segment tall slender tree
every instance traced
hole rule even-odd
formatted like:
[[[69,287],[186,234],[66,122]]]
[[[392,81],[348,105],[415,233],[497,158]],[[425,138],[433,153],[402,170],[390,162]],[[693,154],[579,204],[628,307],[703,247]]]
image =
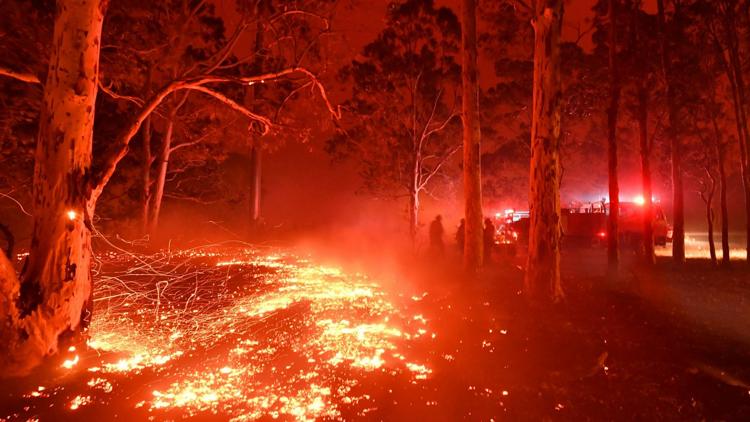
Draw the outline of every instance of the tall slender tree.
[[[530,196],[530,227],[528,256],[524,286],[527,294],[532,298],[543,298],[558,301],[564,297],[560,277],[560,242],[561,238],[560,181],[559,149],[561,134],[561,91],[560,40],[563,17],[563,0],[537,0],[534,4],[534,17],[532,21],[535,30],[533,102],[531,133]]]
[[[261,217],[262,146],[257,131],[250,130],[249,175],[250,177],[248,197],[248,233],[257,230]],[[264,29],[261,19],[256,25],[256,31],[253,50],[256,56],[254,61],[253,66],[257,71],[262,71],[265,53],[264,52]],[[262,87],[253,85],[247,88],[245,95],[245,102],[248,107],[256,107],[256,101],[262,94]],[[258,2],[256,7],[258,15],[265,10],[263,2]]]
[[[676,98],[669,41],[674,41],[669,35],[672,31],[668,31],[665,13],[664,0],[657,0],[661,61],[662,59],[662,72],[666,87],[668,122],[666,133],[670,144],[670,154],[672,171],[673,211],[673,229],[672,256],[675,263],[683,263],[685,259],[685,244],[684,194],[683,179],[681,141],[678,135],[679,114]],[[674,20],[680,15],[676,10]]]
[[[619,210],[619,196],[617,138],[617,129],[621,89],[617,57],[618,29],[618,0],[609,0],[609,61],[610,91],[609,106],[607,110],[608,132],[608,170],[609,180],[608,184],[609,192],[609,215],[607,221],[607,251],[609,270],[616,270],[619,260],[619,234],[618,230]]]
[[[750,128],[748,124],[748,101],[746,91],[745,77],[742,64],[737,18],[737,10],[738,2],[733,0],[720,0],[715,8],[715,25],[708,27],[718,51],[718,57],[726,73],[731,89],[731,96],[734,112],[740,157],[739,157],[742,181],[745,197],[746,233],[746,251],[750,251]]]
[[[632,8],[631,48],[636,66],[635,82],[636,110],[635,115],[638,127],[639,149],[641,168],[641,179],[642,195],[644,200],[643,207],[643,223],[642,242],[643,262],[649,265],[655,264],[653,220],[655,215],[653,204],[653,190],[651,160],[653,145],[652,139],[649,135],[649,115],[651,91],[650,47],[648,33],[644,28],[648,17],[642,12],[642,1],[633,1]]]
[[[481,186],[481,139],[477,58],[476,0],[462,0],[462,61],[463,142],[463,163],[465,207],[465,230],[464,263],[465,268],[472,272],[477,271],[482,261],[483,253],[482,199]]]

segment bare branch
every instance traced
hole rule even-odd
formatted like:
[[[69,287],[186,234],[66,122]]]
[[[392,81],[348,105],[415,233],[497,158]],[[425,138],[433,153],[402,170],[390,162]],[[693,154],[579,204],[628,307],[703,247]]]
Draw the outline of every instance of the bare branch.
[[[439,173],[442,168],[448,161],[463,145],[459,144],[449,151],[446,154],[424,178],[419,186],[420,190],[424,189],[429,182],[433,177]]]
[[[138,113],[132,117],[130,123],[116,140],[113,145],[111,151],[103,162],[103,167],[93,178],[91,184],[91,201],[96,201],[113,175],[117,165],[127,153],[129,144],[132,139],[139,130],[144,120],[170,95],[178,90],[192,89],[204,92],[220,100],[249,117],[271,125],[270,120],[250,112],[229,98],[209,89],[200,87],[213,83],[239,83],[251,85],[255,83],[263,83],[267,81],[273,81],[297,73],[301,73],[307,76],[318,89],[329,111],[336,119],[340,119],[341,115],[340,107],[335,110],[328,99],[326,90],[313,73],[306,69],[297,67],[292,67],[277,72],[273,72],[247,77],[235,77],[212,75],[204,75],[182,80],[173,81],[159,91],[147,101]]]
[[[311,12],[303,10],[289,10],[280,13],[274,16],[269,19],[269,23],[272,24],[278,20],[284,17],[292,15],[302,15],[314,17],[322,21],[325,25],[325,30],[330,30],[330,22],[328,18],[318,14]]]
[[[225,45],[215,54],[204,61],[197,63],[183,74],[187,75],[200,66],[207,66],[203,73],[210,73],[217,69],[229,56],[231,54],[245,29],[248,27],[248,23],[244,19],[237,27],[232,35]]]
[[[19,201],[8,194],[0,192],[0,196],[8,199],[15,203],[21,211],[21,212],[30,217],[32,217],[32,214],[27,211]]]
[[[308,83],[302,85],[298,87],[293,90],[286,96],[277,109],[275,115],[275,120],[278,120],[278,118],[281,112],[285,105],[293,96],[304,88],[312,86],[312,82],[308,82]]]
[[[199,198],[191,196],[184,195],[180,195],[175,193],[169,193],[165,192],[163,196],[172,199],[192,202],[204,205],[209,205],[217,203],[221,200],[220,199],[212,200],[206,200]]]
[[[334,108],[327,95],[325,88],[322,84],[313,73],[304,68],[297,68],[298,71],[306,75],[310,78],[310,82],[317,88],[329,112],[335,119],[340,120],[342,115],[341,114],[341,107],[339,106]]]
[[[144,100],[136,97],[118,94],[113,91],[107,86],[104,85],[101,78],[99,78],[98,83],[100,89],[106,94],[112,98],[118,100],[123,100],[131,102],[137,105],[142,107],[144,104]]]
[[[421,150],[423,146],[425,141],[429,135],[427,134],[429,126],[430,126],[434,118],[442,93],[442,89],[438,91],[433,104],[430,115],[425,124],[423,128],[419,143],[419,150]]]
[[[29,83],[37,84],[41,84],[39,77],[31,73],[22,72],[18,72],[4,67],[0,67],[0,76],[4,76],[12,78],[21,81]]]
[[[208,132],[203,133],[201,136],[191,141],[185,142],[175,145],[170,148],[170,154],[175,152],[176,150],[187,147],[195,145],[201,142],[210,136],[211,136],[220,131],[225,129],[235,123],[236,119],[233,119],[227,124]]]
[[[260,122],[263,126],[262,135],[267,134],[273,123],[267,117],[256,114],[231,99],[220,93],[202,86],[192,86],[186,88],[193,90],[199,91],[211,96],[226,104],[231,108],[239,112],[249,118]]]
[[[450,122],[455,118],[460,116],[460,114],[458,113],[454,113],[448,117],[442,124],[428,131],[425,135],[426,138],[445,129]]]

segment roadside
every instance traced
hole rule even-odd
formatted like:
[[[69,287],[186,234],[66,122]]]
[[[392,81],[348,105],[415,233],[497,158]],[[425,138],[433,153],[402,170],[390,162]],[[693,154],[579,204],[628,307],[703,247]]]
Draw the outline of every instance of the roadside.
[[[475,282],[468,282],[451,270],[432,266],[422,279],[431,296],[420,305],[439,338],[424,351],[432,357],[433,378],[421,399],[435,406],[424,406],[425,415],[438,421],[460,418],[528,420],[743,420],[750,411],[750,380],[747,320],[750,291],[745,270],[719,271],[709,269],[706,262],[692,262],[676,272],[664,259],[651,271],[624,264],[619,283],[610,283],[603,277],[606,261],[602,250],[586,249],[565,253],[563,275],[567,298],[564,305],[545,308],[528,306],[520,293],[522,283],[521,258],[497,264]],[[399,410],[397,405],[374,415],[388,417]]]

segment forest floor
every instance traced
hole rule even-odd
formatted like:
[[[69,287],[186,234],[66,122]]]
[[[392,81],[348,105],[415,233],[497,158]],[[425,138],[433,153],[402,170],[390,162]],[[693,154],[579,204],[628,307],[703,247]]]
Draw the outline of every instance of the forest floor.
[[[11,420],[175,420],[189,417],[201,420],[303,420],[307,419],[430,420],[745,420],[750,412],[750,274],[738,261],[731,270],[711,269],[705,261],[692,261],[678,270],[662,259],[653,270],[638,267],[626,256],[617,282],[603,277],[605,257],[601,249],[565,252],[563,274],[566,302],[554,307],[530,307],[520,294],[523,275],[518,260],[504,260],[486,269],[478,280],[469,281],[459,273],[456,263],[432,260],[410,265],[401,275],[372,278],[281,249],[227,244],[147,255],[117,252],[101,255],[97,268],[96,311],[88,344],[69,351],[33,376],[2,384],[0,418]]]

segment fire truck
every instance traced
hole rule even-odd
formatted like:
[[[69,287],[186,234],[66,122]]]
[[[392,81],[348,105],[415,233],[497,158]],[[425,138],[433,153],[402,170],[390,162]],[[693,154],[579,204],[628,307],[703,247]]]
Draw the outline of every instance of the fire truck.
[[[518,211],[510,209],[502,213],[495,213],[495,221],[496,233],[495,240],[495,249],[502,255],[516,256],[517,251],[517,245],[528,245],[529,221],[529,211]]]
[[[604,200],[589,203],[575,202],[561,210],[561,221],[563,236],[563,244],[569,246],[601,246],[606,245],[607,235],[607,221],[609,217],[610,204]],[[497,225],[496,245],[514,245],[514,247],[504,246],[500,250],[514,251],[517,244],[528,245],[529,215],[528,211],[505,210],[505,212],[496,214]],[[619,208],[618,231],[621,244],[625,247],[638,248],[642,242],[643,224],[645,208],[642,200],[636,197],[633,201],[621,202]],[[653,219],[652,221],[654,244],[658,246],[665,246],[672,239],[672,230],[658,201],[654,201],[652,208]]]

